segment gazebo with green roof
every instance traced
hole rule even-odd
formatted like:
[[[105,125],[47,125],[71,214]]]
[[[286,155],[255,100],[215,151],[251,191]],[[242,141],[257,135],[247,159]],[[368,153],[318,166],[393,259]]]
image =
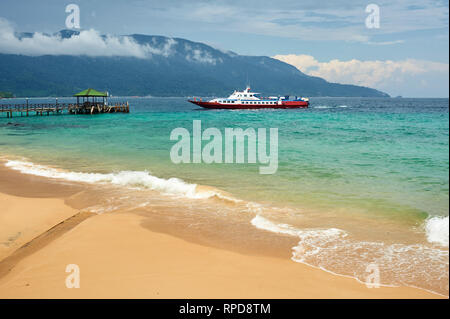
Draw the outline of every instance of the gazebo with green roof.
[[[74,95],[77,99],[77,105],[79,105],[79,100],[81,96],[82,100],[82,103],[88,102],[89,104],[89,99],[91,96],[92,100],[92,104],[97,104],[97,98],[102,98],[103,100],[103,105],[107,105],[108,92],[100,92],[94,89],[90,88],[87,89],[82,91]]]

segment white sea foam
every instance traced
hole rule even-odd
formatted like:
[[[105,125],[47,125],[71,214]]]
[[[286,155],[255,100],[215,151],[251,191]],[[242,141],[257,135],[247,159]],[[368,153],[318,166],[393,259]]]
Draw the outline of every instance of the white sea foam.
[[[251,221],[252,225],[259,229],[281,234],[285,234],[300,238],[300,240],[297,246],[293,247],[293,260],[301,262],[305,261],[302,255],[309,254],[317,254],[321,246],[328,242],[337,240],[337,239],[346,237],[347,235],[344,231],[335,228],[307,230],[301,230],[287,224],[275,223],[257,214]],[[318,242],[312,246],[314,246],[314,250],[307,252],[305,249],[304,244],[313,244],[314,242]]]
[[[380,270],[381,285],[387,285],[416,286],[416,282],[422,282],[422,288],[442,294],[448,295],[448,249],[438,249],[419,244],[412,245],[396,244],[386,244],[382,242],[369,242],[352,240],[346,232],[337,228],[321,229],[299,229],[287,224],[276,223],[257,214],[250,223],[257,228],[281,234],[285,234],[299,238],[298,244],[293,247],[292,260],[296,262],[307,264],[332,273],[352,277],[361,282],[365,282],[367,275],[367,265],[376,264]],[[433,225],[436,240],[443,242],[445,218],[440,218],[438,222],[435,218],[429,225]],[[447,246],[448,244],[448,216],[447,218]]]
[[[219,195],[210,190],[207,192],[196,192],[197,185],[193,184],[187,183],[177,178],[164,179],[152,175],[146,171],[122,171],[115,173],[95,173],[73,172],[60,169],[18,160],[8,160],[5,165],[10,168],[21,172],[22,173],[56,179],[60,179],[77,182],[81,182],[93,184],[97,183],[104,184],[109,184],[134,188],[139,188],[155,190],[165,194],[176,195],[180,195],[189,198],[207,198]]]
[[[313,106],[313,108],[318,109],[328,109],[333,108],[332,106],[322,105],[316,105],[318,106]],[[339,108],[346,108],[350,106],[347,105],[339,105],[335,107]]]
[[[428,219],[425,224],[425,229],[428,242],[432,243],[436,243],[443,246],[448,247],[449,245],[449,216],[443,217],[436,216]]]
[[[331,106],[321,105],[317,105],[319,106],[315,106],[312,108],[321,109],[327,109],[331,108]]]
[[[290,225],[281,223],[277,224],[257,214],[251,221],[252,225],[259,229],[270,231],[276,233],[285,234],[297,237],[304,239],[311,237],[335,238],[340,237],[345,237],[346,233],[339,229],[333,228],[325,229],[305,230],[301,230],[294,227]]]
[[[251,221],[252,225],[259,229],[270,231],[276,233],[285,234],[293,236],[298,236],[300,231],[291,226],[287,224],[276,224],[269,220],[259,215],[256,215]]]

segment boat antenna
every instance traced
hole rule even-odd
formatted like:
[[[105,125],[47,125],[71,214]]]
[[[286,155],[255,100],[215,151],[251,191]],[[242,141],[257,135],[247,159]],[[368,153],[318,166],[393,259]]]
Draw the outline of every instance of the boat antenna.
[[[246,83],[246,88],[249,88],[250,86],[248,75],[248,70],[246,76],[247,76]]]

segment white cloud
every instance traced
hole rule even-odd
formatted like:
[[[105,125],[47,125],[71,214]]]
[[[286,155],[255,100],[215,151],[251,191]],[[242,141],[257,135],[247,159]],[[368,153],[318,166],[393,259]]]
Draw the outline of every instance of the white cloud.
[[[392,41],[386,41],[376,42],[368,41],[367,44],[372,45],[377,45],[382,46],[387,45],[400,44],[406,42],[403,40],[396,40]]]
[[[33,56],[46,55],[75,55],[98,56],[128,56],[140,58],[145,58],[149,57],[153,54],[167,56],[171,54],[172,47],[176,43],[174,39],[170,39],[161,47],[153,47],[149,45],[140,45],[130,37],[124,36],[118,37],[109,35],[102,37],[98,31],[92,29],[81,31],[79,35],[75,35],[69,38],[62,38],[56,35],[48,35],[37,32],[32,35],[32,37],[18,38],[14,29],[7,20],[0,18],[0,53],[9,54],[17,54]]]
[[[195,49],[190,46],[191,45],[185,44],[185,50],[189,52],[186,56],[186,60],[193,62],[205,63],[215,65],[218,61],[219,63],[223,62],[221,58],[217,59],[213,58],[211,54],[209,52],[199,49]]]
[[[367,4],[357,0],[341,1],[331,1],[317,5],[317,0],[308,0],[300,1],[286,0],[274,1],[249,0],[244,7],[240,1],[220,1],[184,2],[168,7],[164,14],[177,21],[187,21],[200,28],[273,36],[285,37],[311,41],[335,41],[358,42],[376,45],[385,45],[403,43],[403,39],[391,39],[397,34],[420,30],[431,30],[448,28],[448,5],[440,4],[433,0],[415,0],[401,1],[379,0],[375,3],[380,6],[381,22],[380,30],[366,29],[365,20],[368,14],[365,10]],[[389,37],[381,41],[376,39],[383,35]]]
[[[412,59],[407,59],[399,61],[386,60],[362,61],[355,59],[344,61],[336,59],[326,62],[320,62],[310,55],[276,55],[274,58],[290,64],[306,74],[323,78],[331,82],[360,85],[379,89],[394,95],[413,95],[416,86],[418,90],[416,94],[426,96],[425,91],[423,95],[418,91],[431,90],[431,83],[444,81],[441,85],[448,86],[449,64],[436,62]],[[446,90],[448,97],[448,87]]]

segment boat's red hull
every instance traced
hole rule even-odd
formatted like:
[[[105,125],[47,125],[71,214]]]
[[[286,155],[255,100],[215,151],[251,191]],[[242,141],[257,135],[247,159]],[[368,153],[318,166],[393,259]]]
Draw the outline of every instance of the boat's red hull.
[[[220,103],[214,102],[203,101],[193,100],[188,101],[204,108],[213,109],[280,109],[303,108],[307,108],[310,102],[304,101],[284,101],[280,104],[235,104],[225,105]]]

